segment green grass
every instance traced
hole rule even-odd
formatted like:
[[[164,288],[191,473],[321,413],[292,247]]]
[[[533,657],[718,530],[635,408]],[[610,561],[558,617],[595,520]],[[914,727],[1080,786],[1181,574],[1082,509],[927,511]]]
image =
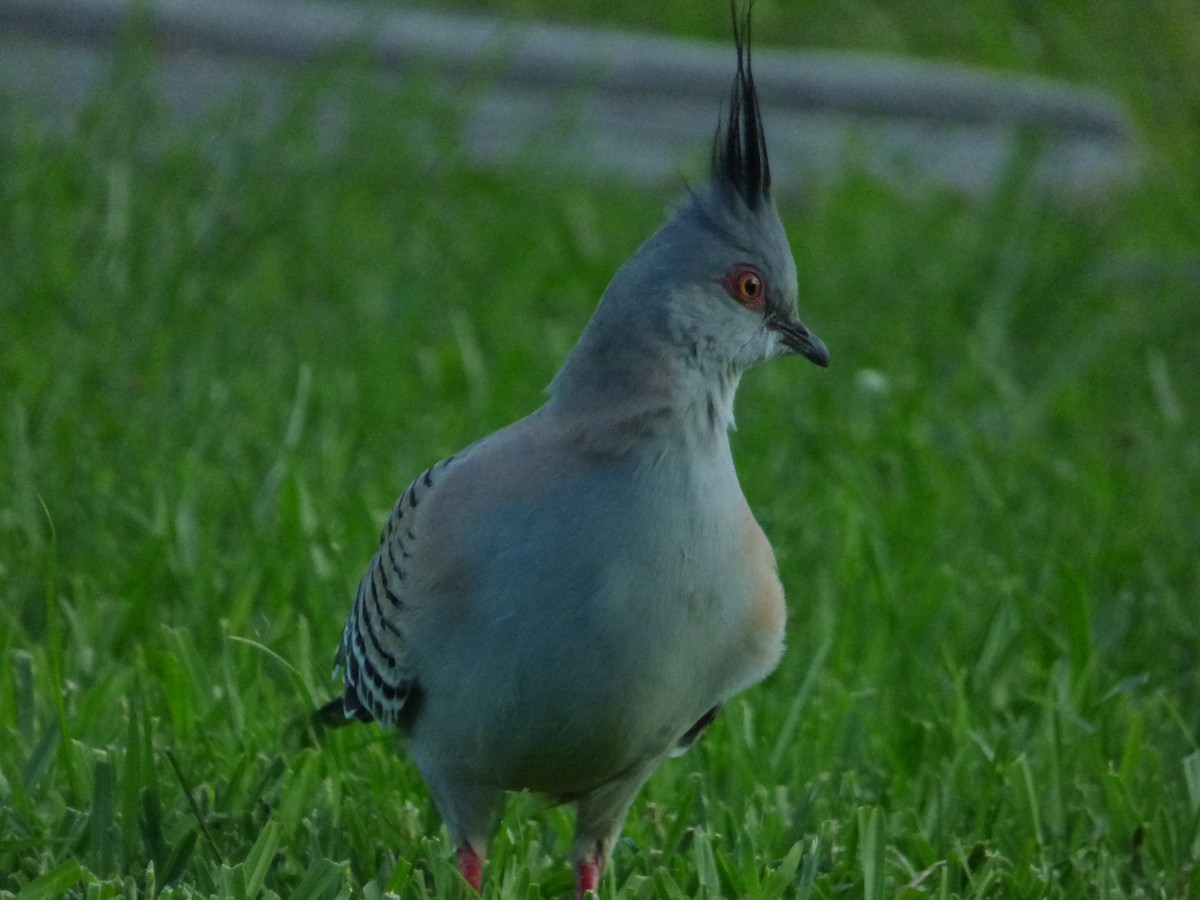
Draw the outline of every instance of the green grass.
[[[352,591],[392,499],[420,468],[534,408],[614,269],[655,226],[671,194],[474,170],[449,147],[436,167],[404,125],[427,101],[370,90],[351,70],[323,74],[278,127],[251,134],[232,115],[184,138],[169,138],[146,112],[144,73],[137,64],[115,72],[69,137],[50,135],[9,109],[0,149],[0,896],[49,897],[453,897],[457,878],[422,783],[395,741],[373,728],[350,728],[317,742],[304,716],[335,689],[327,674]],[[1200,895],[1200,335],[1194,71],[1171,68],[1180,39],[1165,2],[1137,22],[1122,56],[1093,60],[1146,124],[1147,175],[1129,190],[1086,207],[1049,204],[1016,170],[990,198],[891,190],[853,175],[782,201],[800,270],[802,314],[834,353],[830,371],[787,360],[751,372],[739,396],[735,454],[750,502],[775,546],[792,611],[788,653],[778,673],[728,707],[694,751],[663,766],[636,802],[604,890],[619,897],[1183,897]],[[488,897],[551,897],[569,892],[567,812],[514,796],[485,872]],[[321,95],[340,97],[350,110],[347,141],[325,148],[308,123]],[[938,44],[943,28],[901,18],[899,48]],[[844,45],[893,48],[870,30],[885,14],[876,8]],[[1065,58],[1083,43],[1046,48],[1045,58]],[[1144,74],[1142,46],[1164,47]],[[1115,28],[1099,16],[1079,38]]]

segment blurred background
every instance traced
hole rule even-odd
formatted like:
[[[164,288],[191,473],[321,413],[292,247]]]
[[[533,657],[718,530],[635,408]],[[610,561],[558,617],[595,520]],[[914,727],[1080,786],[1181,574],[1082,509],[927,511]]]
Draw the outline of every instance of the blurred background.
[[[23,896],[446,896],[455,884],[433,811],[410,763],[374,728],[316,738],[304,716],[336,691],[327,673],[354,587],[393,499],[422,468],[535,408],[614,271],[654,229],[686,184],[700,183],[734,64],[726,3],[524,2],[406,4],[0,0],[0,836],[0,894]],[[791,610],[789,651],[777,675],[729,708],[700,747],[655,776],[634,809],[609,887],[619,896],[1193,896],[1200,892],[1200,25],[1196,2],[760,2],[755,7],[755,61],[781,210],[797,256],[801,315],[832,351],[828,372],[785,361],[748,373],[739,395],[735,456],[749,502],[775,546]],[[569,890],[564,814],[521,796],[499,832],[487,878],[497,896],[553,896]]]

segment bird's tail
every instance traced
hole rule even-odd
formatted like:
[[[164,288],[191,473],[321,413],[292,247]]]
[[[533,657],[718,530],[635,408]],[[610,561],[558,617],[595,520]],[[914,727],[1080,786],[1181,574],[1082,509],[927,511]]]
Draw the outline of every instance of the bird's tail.
[[[375,720],[369,711],[362,705],[352,687],[347,687],[345,694],[334,698],[311,714],[311,724],[318,732],[322,730],[333,730],[358,722],[368,723]]]
[[[312,724],[318,731],[338,729],[359,720],[353,717],[347,717],[345,710],[344,698],[338,695],[312,713]]]

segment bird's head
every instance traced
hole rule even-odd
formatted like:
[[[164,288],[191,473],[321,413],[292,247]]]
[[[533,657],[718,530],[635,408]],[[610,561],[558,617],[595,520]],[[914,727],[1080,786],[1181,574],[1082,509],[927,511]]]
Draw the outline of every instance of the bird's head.
[[[771,195],[771,179],[766,142],[751,68],[749,3],[740,21],[733,1],[737,67],[727,114],[716,131],[709,182],[703,189],[692,191],[664,224],[616,273],[580,342],[552,389],[564,388],[575,370],[598,362],[608,370],[632,371],[654,358],[664,362],[669,355],[704,372],[735,376],[759,361],[796,353],[823,367],[829,364],[828,350],[797,316],[797,277],[792,252]]]
[[[771,178],[766,141],[751,66],[749,4],[740,23],[733,3],[737,67],[726,117],[717,130],[713,146],[709,184],[705,190],[692,193],[657,235],[658,248],[674,271],[673,312],[676,328],[686,337],[697,339],[738,369],[777,355],[797,353],[822,366],[829,365],[828,351],[797,317],[797,279],[793,255],[771,195]]]

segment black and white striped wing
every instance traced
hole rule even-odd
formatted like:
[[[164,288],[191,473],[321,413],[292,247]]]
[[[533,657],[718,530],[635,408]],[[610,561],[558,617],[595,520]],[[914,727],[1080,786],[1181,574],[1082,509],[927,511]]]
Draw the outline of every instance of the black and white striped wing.
[[[416,688],[416,677],[411,668],[411,658],[405,632],[410,570],[420,534],[418,508],[422,500],[434,486],[436,476],[456,458],[450,457],[427,470],[413,482],[396,503],[382,533],[379,546],[358,587],[353,608],[347,620],[335,664],[341,669],[344,683],[343,708],[346,717],[389,725],[400,724],[406,703]]]

